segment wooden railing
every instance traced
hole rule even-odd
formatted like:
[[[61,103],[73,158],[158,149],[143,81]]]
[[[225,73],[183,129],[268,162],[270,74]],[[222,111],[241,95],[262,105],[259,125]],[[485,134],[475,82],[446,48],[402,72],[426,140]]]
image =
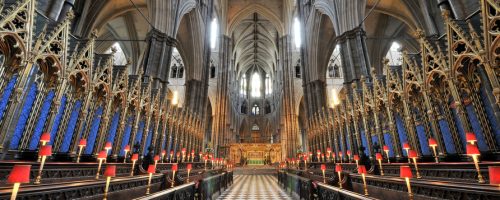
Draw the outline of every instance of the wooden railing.
[[[411,178],[411,185],[415,199],[500,199],[500,193],[497,186],[493,186],[486,183],[477,183],[477,173],[472,163],[419,163],[419,172],[422,178]],[[368,172],[366,179],[369,196],[381,199],[408,199],[407,187],[404,179],[399,177],[399,169],[401,165],[409,165],[406,163],[396,163],[394,164],[383,164],[384,176],[380,176],[378,165],[372,165],[367,168]],[[285,170],[290,174],[293,174],[309,180],[320,182],[324,182],[328,185],[336,187],[339,186],[338,174],[334,172],[334,163],[326,163],[326,176],[323,180],[322,172],[320,168],[321,163],[311,163],[305,171],[303,164],[299,170],[295,167],[291,167]],[[341,183],[343,188],[352,192],[364,194],[363,181],[361,175],[357,174],[356,165],[353,163],[344,163]],[[487,166],[499,166],[500,162],[484,162],[480,164],[481,173],[488,183],[488,175]],[[410,165],[413,170],[414,177],[416,174],[414,166]]]
[[[279,184],[294,196],[300,199],[310,199],[319,200],[323,199],[340,200],[348,199],[359,200],[372,200],[376,198],[366,196],[350,191],[343,189],[338,188],[303,177],[283,171],[279,171],[278,174],[278,180]]]
[[[423,179],[446,181],[470,183],[477,183],[477,172],[475,168],[474,163],[470,162],[441,163],[431,163],[427,162],[425,163],[418,163],[419,172]],[[408,163],[390,163],[392,164],[383,163],[382,167],[385,176],[392,176],[399,177],[400,165],[408,165],[413,169],[413,173],[416,174],[416,172],[413,164],[409,165]],[[308,171],[314,171],[314,173],[321,173],[320,168],[320,164],[326,164],[327,171],[332,171],[336,168],[334,163],[308,163]],[[479,164],[483,178],[489,181],[488,172],[488,166],[500,166],[500,162],[481,162]],[[357,173],[356,167],[356,163],[343,163],[342,166],[344,172]],[[370,174],[380,175],[378,164],[372,163],[368,169]],[[304,169],[303,163],[300,169]]]
[[[195,182],[188,183],[161,191],[145,196],[134,199],[137,200],[148,200],[171,199],[194,200],[201,200],[212,199],[214,195],[219,194],[219,195],[233,183],[233,172],[224,172],[217,175],[210,176]]]
[[[17,199],[38,199],[42,200],[51,199],[76,199],[80,198],[91,199],[102,199],[104,193],[105,179],[99,180],[76,181],[68,182],[56,182],[48,184],[34,185],[28,185],[22,186],[18,194]],[[109,189],[108,199],[128,199],[141,196],[145,194],[148,181],[148,175],[138,175],[140,176],[112,178]],[[165,177],[161,174],[154,174],[151,183],[151,191],[155,192],[165,187]],[[2,188],[0,191],[0,199],[9,199],[11,194],[11,188]]]
[[[165,190],[148,195],[134,199],[137,200],[155,200],[172,199],[193,200],[195,199],[197,194],[195,193],[197,192],[196,183],[192,182],[185,184]]]
[[[98,163],[92,162],[73,163],[69,162],[49,162],[45,163],[42,175],[42,183],[66,182],[70,181],[91,180],[95,178],[97,171]],[[6,185],[7,178],[14,165],[32,165],[30,174],[30,178],[33,182],[38,174],[40,163],[36,162],[16,161],[2,161],[0,164],[0,187]],[[102,175],[107,165],[116,165],[117,169],[116,173],[117,177],[124,177],[130,175],[132,163],[103,163],[100,173]],[[194,176],[204,172],[204,163],[192,163],[193,168],[191,174]],[[172,163],[157,163],[157,172],[170,172]],[[141,164],[137,162],[134,169],[134,174],[138,175],[145,172]],[[187,163],[179,163],[178,167],[181,177],[186,174],[186,167]],[[208,165],[208,171],[210,171],[210,165]]]

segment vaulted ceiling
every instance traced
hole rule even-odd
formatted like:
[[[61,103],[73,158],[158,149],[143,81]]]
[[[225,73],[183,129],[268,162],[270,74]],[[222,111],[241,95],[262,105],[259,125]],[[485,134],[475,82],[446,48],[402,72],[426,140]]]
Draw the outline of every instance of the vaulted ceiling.
[[[232,36],[234,43],[234,54],[235,62],[239,74],[243,73],[251,67],[256,66],[260,67],[270,74],[271,74],[276,65],[277,48],[276,41],[278,34],[276,29],[272,23],[261,15],[257,13],[253,13],[238,23],[231,36]]]
[[[133,72],[138,65],[142,55],[146,47],[145,39],[149,29],[149,25],[136,9],[127,12],[108,21],[100,31],[98,41],[96,44],[96,51],[99,53],[103,53],[113,45],[113,43],[118,42],[122,48],[125,55],[131,59]],[[142,12],[147,14],[147,9],[141,9]]]

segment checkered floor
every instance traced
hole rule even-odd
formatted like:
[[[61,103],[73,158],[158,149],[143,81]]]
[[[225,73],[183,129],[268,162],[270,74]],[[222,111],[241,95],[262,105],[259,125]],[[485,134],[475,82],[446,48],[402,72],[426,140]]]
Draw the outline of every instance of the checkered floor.
[[[234,184],[220,195],[218,199],[224,200],[225,199],[229,199],[233,200],[240,199],[263,199],[280,199],[291,200],[292,198],[278,185],[277,178],[273,176],[269,175],[236,175],[234,178]]]

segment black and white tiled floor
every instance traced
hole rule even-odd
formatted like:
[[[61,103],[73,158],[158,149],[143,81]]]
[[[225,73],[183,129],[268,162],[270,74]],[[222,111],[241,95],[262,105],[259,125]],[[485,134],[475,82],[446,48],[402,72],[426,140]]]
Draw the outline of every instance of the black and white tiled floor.
[[[293,199],[278,185],[277,179],[275,176],[267,175],[237,175],[234,177],[234,181],[233,185],[221,194],[218,199],[223,200],[227,199],[236,200],[242,199],[257,200],[271,199],[282,200],[289,200]]]

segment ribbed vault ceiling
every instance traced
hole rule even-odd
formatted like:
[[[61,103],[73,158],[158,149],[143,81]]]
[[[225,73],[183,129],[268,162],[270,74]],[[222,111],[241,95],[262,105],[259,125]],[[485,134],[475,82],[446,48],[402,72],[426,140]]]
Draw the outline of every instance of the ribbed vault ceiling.
[[[276,43],[277,31],[276,29],[270,21],[265,19],[263,16],[256,13],[253,13],[239,23],[233,31],[232,35],[235,46],[234,56],[239,75],[251,67],[258,66],[265,70],[267,73],[271,74],[276,65],[277,47]]]

